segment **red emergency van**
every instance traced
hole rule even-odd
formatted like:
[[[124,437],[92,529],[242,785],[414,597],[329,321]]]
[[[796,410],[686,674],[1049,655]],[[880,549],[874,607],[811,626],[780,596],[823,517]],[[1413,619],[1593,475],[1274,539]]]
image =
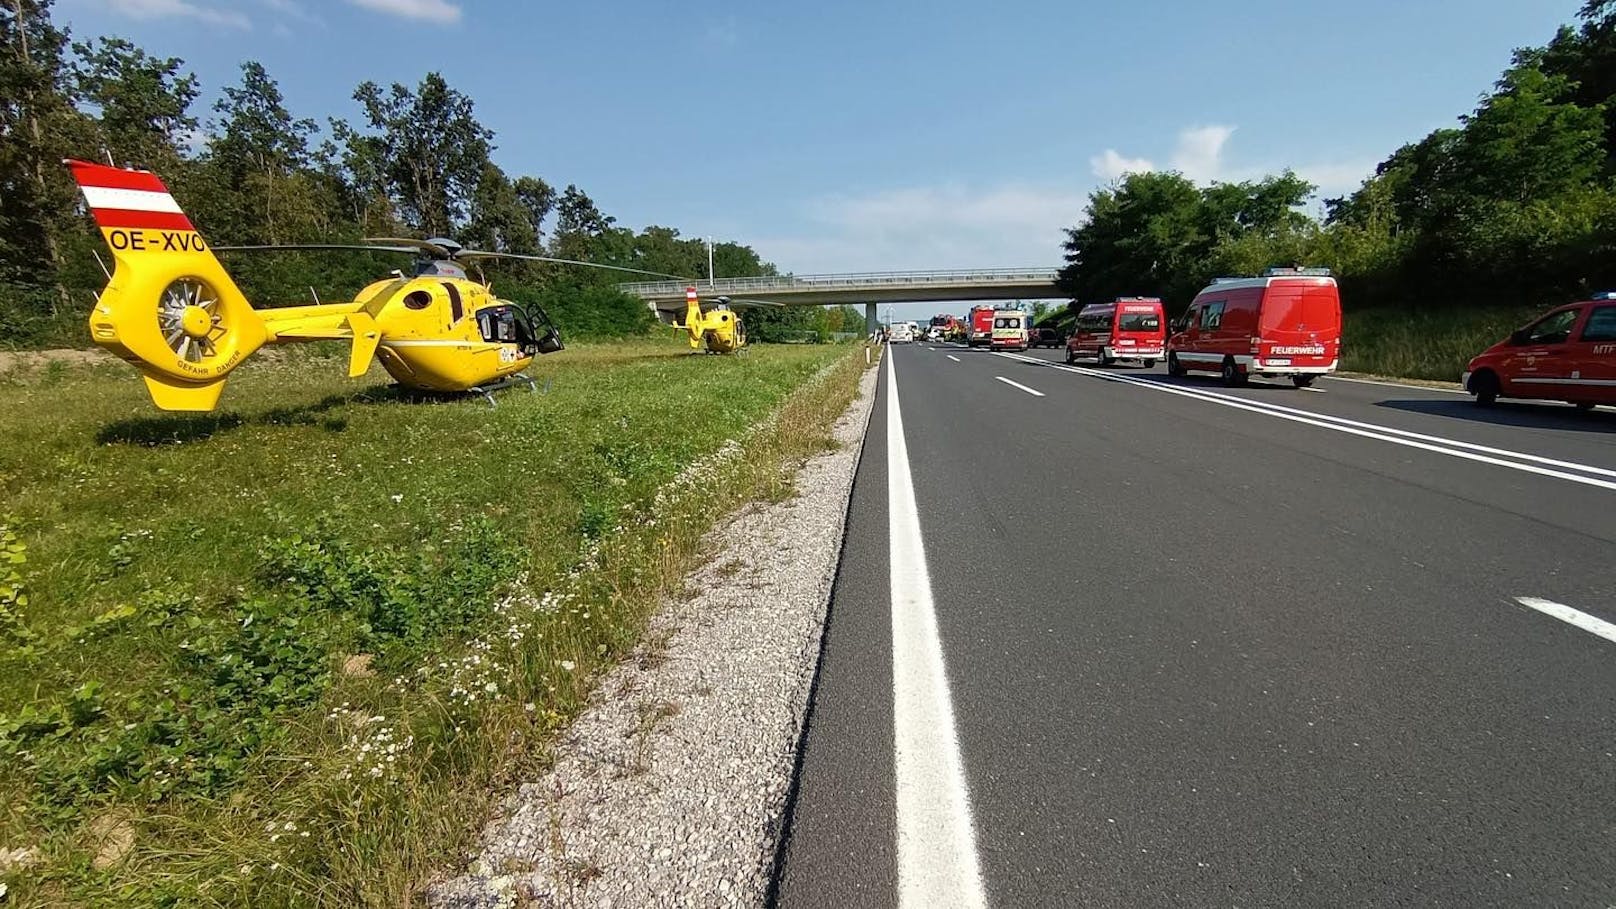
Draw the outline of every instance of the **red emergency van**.
[[[1462,380],[1464,386],[1483,406],[1490,406],[1500,397],[1565,401],[1587,411],[1600,404],[1616,404],[1616,292],[1597,294],[1590,300],[1559,307],[1491,347],[1470,361]]]
[[[1218,373],[1227,385],[1242,385],[1252,376],[1289,376],[1297,387],[1307,387],[1319,376],[1335,371],[1339,363],[1341,314],[1338,286],[1326,268],[1274,268],[1255,278],[1220,278],[1197,294],[1186,313],[1174,322],[1167,344],[1168,371],[1177,377],[1192,371]]]
[[[1081,358],[1092,358],[1105,366],[1120,360],[1140,362],[1149,369],[1163,356],[1166,337],[1166,319],[1163,304],[1159,298],[1137,297],[1120,297],[1111,303],[1087,305],[1079,312],[1073,332],[1066,344],[1066,362],[1070,364]]]
[[[986,346],[990,344],[992,337],[996,309],[991,306],[975,306],[969,311],[967,343],[969,347]]]

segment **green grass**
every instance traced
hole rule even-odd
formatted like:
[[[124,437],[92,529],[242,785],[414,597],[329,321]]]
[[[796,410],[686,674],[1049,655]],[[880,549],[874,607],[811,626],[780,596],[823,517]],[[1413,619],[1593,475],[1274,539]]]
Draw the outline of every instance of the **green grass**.
[[[506,391],[492,410],[480,400],[410,402],[390,392],[379,374],[346,380],[342,347],[294,348],[278,361],[253,361],[232,377],[219,414],[175,417],[154,411],[133,372],[120,363],[0,373],[0,848],[38,847],[45,863],[5,878],[14,905],[401,905],[417,900],[425,880],[460,856],[501,783],[543,761],[543,742],[583,703],[591,671],[620,657],[635,641],[651,608],[700,560],[699,536],[742,501],[789,494],[791,466],[829,445],[828,425],[852,398],[864,357],[851,347],[759,347],[740,357],[686,356],[682,347],[658,341],[582,347],[542,360],[534,371],[551,392]]]
[[[1382,376],[1457,382],[1470,359],[1545,311],[1541,309],[1454,308],[1423,310],[1377,309],[1345,312],[1343,331],[1343,370]]]

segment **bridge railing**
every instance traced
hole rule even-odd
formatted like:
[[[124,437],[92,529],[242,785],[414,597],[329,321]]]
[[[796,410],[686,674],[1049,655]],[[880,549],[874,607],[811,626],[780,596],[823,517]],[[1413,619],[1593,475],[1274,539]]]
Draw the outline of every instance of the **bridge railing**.
[[[990,269],[874,272],[808,275],[764,276],[691,281],[632,282],[620,285],[621,291],[649,298],[681,295],[688,286],[704,293],[779,291],[892,286],[1049,282],[1054,280],[1058,270],[1054,268],[994,268]]]

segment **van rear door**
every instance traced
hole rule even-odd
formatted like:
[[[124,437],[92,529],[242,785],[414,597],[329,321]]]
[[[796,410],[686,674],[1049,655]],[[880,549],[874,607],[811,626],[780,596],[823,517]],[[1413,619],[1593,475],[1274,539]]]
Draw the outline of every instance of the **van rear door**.
[[[1257,354],[1264,362],[1301,367],[1328,367],[1338,359],[1341,322],[1339,294],[1333,282],[1307,282],[1275,281],[1265,290],[1258,329],[1259,340]]]
[[[1119,356],[1126,357],[1132,354],[1153,358],[1161,355],[1166,336],[1162,309],[1159,304],[1122,304],[1117,307],[1113,329],[1112,345]]]

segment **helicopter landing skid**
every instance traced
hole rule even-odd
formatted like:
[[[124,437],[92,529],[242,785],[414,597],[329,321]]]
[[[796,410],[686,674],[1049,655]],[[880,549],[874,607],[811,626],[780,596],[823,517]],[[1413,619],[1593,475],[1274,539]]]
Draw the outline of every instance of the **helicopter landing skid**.
[[[537,394],[547,394],[551,388],[551,381],[546,379],[542,392],[534,379],[522,374],[515,374],[500,381],[486,385],[474,386],[467,389],[468,392],[480,395],[486,399],[491,408],[497,406],[493,393],[521,384],[525,383],[531,392]]]

